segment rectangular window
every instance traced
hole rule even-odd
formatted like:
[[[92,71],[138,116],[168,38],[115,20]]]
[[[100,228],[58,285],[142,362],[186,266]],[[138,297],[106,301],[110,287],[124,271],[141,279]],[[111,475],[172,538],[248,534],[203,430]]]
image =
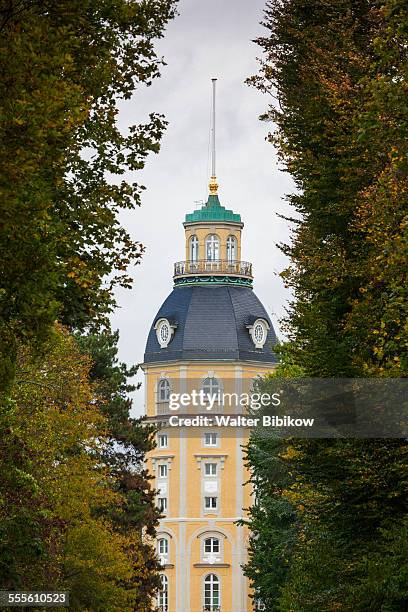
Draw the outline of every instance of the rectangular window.
[[[168,468],[167,464],[159,464],[159,478],[166,478],[168,474]]]
[[[167,498],[163,497],[159,497],[158,500],[158,508],[161,512],[165,512],[167,509]]]
[[[167,434],[159,434],[158,437],[158,447],[161,448],[167,448],[168,446],[168,438]]]
[[[205,466],[205,476],[216,476],[217,474],[217,464],[215,463],[206,463]]]
[[[206,538],[204,542],[204,552],[210,554],[215,553],[219,553],[220,551],[220,541],[219,539],[214,537],[209,537],[211,538]]]
[[[213,496],[207,497],[206,495],[205,500],[205,509],[217,509],[217,497]]]
[[[204,438],[204,442],[205,446],[207,446],[212,447],[217,446],[218,437],[217,433],[211,432],[206,432]]]

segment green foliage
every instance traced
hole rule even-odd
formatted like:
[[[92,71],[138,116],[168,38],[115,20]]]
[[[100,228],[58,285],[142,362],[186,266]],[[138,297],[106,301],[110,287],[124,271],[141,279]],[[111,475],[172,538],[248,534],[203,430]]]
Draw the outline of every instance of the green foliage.
[[[131,126],[122,134],[117,121],[119,99],[129,99],[136,87],[149,84],[158,75],[162,61],[154,52],[154,39],[162,36],[164,27],[174,14],[174,0],[99,0],[72,0],[21,2],[13,1],[1,3],[0,12],[0,214],[1,222],[0,245],[0,384],[5,388],[12,379],[18,339],[44,341],[56,317],[70,327],[80,329],[105,322],[114,305],[112,288],[116,285],[130,286],[130,276],[125,272],[131,262],[138,262],[144,247],[133,240],[117,219],[120,210],[140,205],[141,185],[118,179],[126,172],[143,169],[148,153],[159,151],[159,142],[166,123],[161,115],[152,112],[145,124]]]
[[[251,534],[248,563],[245,570],[267,610],[291,611],[336,610],[399,610],[406,601],[406,585],[404,581],[408,568],[402,552],[396,556],[396,551],[406,532],[407,446],[405,440],[326,440],[280,439],[254,432],[246,449],[248,465],[251,470],[256,502],[249,510],[249,523]],[[284,362],[277,367],[277,372],[259,381],[259,391],[269,393],[276,389],[276,381],[287,368]],[[375,591],[369,587],[376,579],[377,583]],[[299,367],[295,375],[303,376]]]
[[[269,107],[262,119],[275,121],[276,131],[269,136],[299,190],[288,198],[301,217],[293,228],[292,245],[281,246],[293,264],[282,274],[296,296],[289,315],[287,329],[299,359],[309,374],[318,376],[375,374],[400,375],[407,369],[403,357],[407,340],[406,313],[406,271],[407,143],[406,96],[407,59],[406,40],[408,27],[404,2],[393,1],[344,0],[334,3],[327,0],[318,0],[311,5],[300,0],[283,0],[267,4],[264,23],[269,35],[258,40],[265,53],[260,75],[252,79],[253,84],[277,98],[278,104]]]
[[[118,527],[114,514],[124,513],[128,502],[118,486],[116,473],[103,459],[103,449],[108,439],[108,422],[101,414],[95,401],[95,391],[89,381],[90,360],[79,352],[75,342],[64,330],[56,328],[53,338],[47,343],[47,358],[40,361],[25,348],[21,347],[14,391],[7,410],[2,413],[3,436],[0,451],[1,496],[0,501],[0,582],[3,588],[70,590],[73,610],[101,609],[108,610],[147,610],[153,593],[142,585],[152,579],[144,562],[146,542],[142,541],[140,526],[128,524],[126,532]]]
[[[155,502],[155,493],[150,484],[151,477],[143,467],[146,453],[154,447],[154,430],[140,419],[135,419],[130,416],[132,401],[129,395],[136,387],[127,380],[137,373],[137,366],[128,367],[117,360],[119,332],[111,333],[105,329],[104,333],[76,336],[82,351],[93,359],[89,377],[93,381],[101,411],[107,420],[107,442],[102,453],[104,460],[116,477],[115,488],[123,497],[124,501],[120,508],[111,510],[110,517],[119,531],[125,535],[132,530],[143,530],[147,536],[154,537],[159,515]],[[136,551],[134,561],[139,572],[137,577],[139,597],[138,604],[143,606],[145,601],[149,601],[158,584],[157,578],[160,566],[150,540],[142,543],[145,572],[140,575],[139,560],[140,549]]]
[[[382,530],[380,539],[377,545],[370,551],[370,555],[365,555],[359,560],[356,568],[359,578],[357,585],[348,596],[348,601],[352,602],[354,611],[362,612],[368,609],[389,611],[405,609],[408,596],[408,569],[406,561],[408,554],[407,546],[408,542],[408,533],[406,522],[402,527],[398,525]]]
[[[90,378],[95,383],[101,402],[101,410],[109,420],[112,438],[112,445],[116,462],[120,456],[123,467],[127,468],[136,462],[143,461],[145,452],[151,450],[153,439],[148,435],[150,431],[147,427],[141,427],[141,420],[131,418],[130,413],[132,405],[130,394],[134,392],[137,387],[128,381],[137,374],[138,366],[129,367],[125,364],[119,362],[117,357],[119,334],[106,329],[98,333],[75,336],[82,351],[90,356],[92,360],[92,367],[90,371]],[[118,442],[122,446],[122,452],[118,451]]]
[[[251,481],[255,494],[255,504],[248,509],[248,522],[251,532],[248,553],[248,562],[244,568],[245,573],[255,587],[257,595],[270,612],[278,611],[281,588],[287,579],[289,564],[296,543],[297,525],[297,510],[291,499],[284,494],[295,481],[286,466],[291,454],[288,450],[288,442],[279,438],[260,435],[254,432],[246,448],[246,463],[251,471]],[[280,344],[275,347],[280,360],[274,372],[257,380],[256,391],[262,393],[270,393],[276,390],[275,385],[278,379],[301,377],[304,371],[294,362],[290,344]]]
[[[292,264],[282,275],[295,296],[285,323],[290,342],[281,369],[288,376],[300,376],[294,365],[306,376],[319,377],[377,376],[400,377],[407,373],[406,273],[408,168],[406,87],[408,63],[406,2],[399,0],[317,0],[312,3],[301,0],[268,2],[263,23],[268,33],[258,41],[264,52],[260,74],[249,81],[278,101],[269,107],[262,119],[274,121],[276,128],[270,137],[298,189],[288,199],[299,214],[293,228],[291,245],[281,245]],[[255,531],[247,572],[270,610],[291,611],[366,610],[402,610],[408,606],[406,587],[407,561],[397,550],[406,534],[407,445],[405,440],[308,440],[266,441],[252,438],[247,452],[261,509],[251,509],[251,528]],[[273,577],[262,570],[265,564],[279,569]],[[286,512],[279,532],[279,517],[283,506]],[[286,549],[275,545],[287,535]],[[271,526],[278,524],[278,540]],[[265,391],[273,381],[263,380]],[[274,551],[268,560],[266,550]]]
[[[391,525],[395,536],[402,538],[407,508],[406,499],[406,481],[407,447],[403,440],[298,440],[292,441],[291,456],[287,468],[294,480],[284,495],[290,497],[297,508],[301,508],[297,543],[294,548],[287,580],[283,586],[280,604],[283,610],[321,610],[336,609],[343,610],[368,609],[367,590],[368,578],[362,569],[368,559],[372,559],[381,548],[386,565],[394,558],[393,543],[384,536]],[[383,601],[377,609],[399,610],[397,592],[390,599],[387,594],[389,586],[383,582],[378,599]],[[407,571],[406,560],[398,570],[403,574]],[[399,596],[403,598],[403,584],[400,580]]]
[[[279,455],[283,448],[282,442],[277,440],[253,438],[248,446],[246,457],[253,473],[252,480],[256,494],[256,500],[254,504],[249,510],[249,522],[251,533],[248,552],[249,561],[244,569],[245,573],[255,586],[258,595],[269,611],[279,610],[278,603],[281,587],[287,578],[288,566],[295,540],[296,511],[290,501],[282,497],[282,491],[288,484],[289,479],[284,460]]]
[[[118,113],[119,101],[130,98],[138,86],[149,86],[165,62],[155,54],[155,42],[174,15],[176,0],[32,0],[0,2],[0,454],[0,581],[3,588],[69,589],[72,610],[150,610],[158,580],[158,564],[151,541],[157,520],[153,492],[141,462],[152,444],[152,432],[130,416],[132,385],[127,381],[136,371],[117,362],[117,335],[108,333],[108,317],[115,305],[114,286],[130,287],[131,279],[127,271],[130,264],[139,263],[143,248],[118,221],[122,210],[138,207],[144,187],[133,181],[134,172],[143,168],[149,153],[157,153],[166,121],[155,111],[142,124],[119,128]],[[132,180],[123,180],[124,173],[131,173]],[[79,346],[69,333],[76,333]]]

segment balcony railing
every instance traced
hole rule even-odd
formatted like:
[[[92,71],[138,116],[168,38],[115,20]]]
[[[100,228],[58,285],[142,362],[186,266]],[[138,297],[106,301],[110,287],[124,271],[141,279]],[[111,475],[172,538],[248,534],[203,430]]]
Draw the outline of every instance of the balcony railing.
[[[203,607],[203,612],[221,612],[221,606],[215,605],[208,605]]]
[[[174,277],[196,274],[200,275],[207,274],[219,274],[243,276],[248,278],[252,278],[252,264],[244,261],[211,260],[200,260],[196,261],[181,261],[174,264]]]

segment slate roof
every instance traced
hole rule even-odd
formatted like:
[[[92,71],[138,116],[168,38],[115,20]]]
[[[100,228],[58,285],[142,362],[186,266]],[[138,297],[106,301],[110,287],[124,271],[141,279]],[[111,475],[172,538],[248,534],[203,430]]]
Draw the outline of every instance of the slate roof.
[[[148,337],[144,359],[145,363],[181,360],[247,360],[263,362],[277,362],[272,349],[277,340],[272,324],[263,306],[251,288],[223,286],[182,286],[175,288],[164,302],[153,321]],[[262,349],[255,348],[246,325],[250,325],[257,318],[264,318],[270,325],[266,343]],[[176,322],[177,326],[171,341],[167,348],[160,348],[154,327],[156,321],[163,317]]]

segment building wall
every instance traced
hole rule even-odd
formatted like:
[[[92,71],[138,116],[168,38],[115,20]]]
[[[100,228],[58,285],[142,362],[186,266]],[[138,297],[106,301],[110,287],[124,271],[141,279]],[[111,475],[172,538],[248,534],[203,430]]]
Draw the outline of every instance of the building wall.
[[[208,362],[164,363],[144,366],[146,386],[146,413],[149,418],[162,420],[163,427],[158,434],[168,433],[168,448],[157,448],[148,455],[148,469],[155,477],[155,487],[162,490],[168,499],[168,510],[160,522],[158,537],[167,537],[169,541],[169,556],[163,569],[169,580],[169,612],[203,612],[203,582],[206,575],[213,573],[219,577],[221,585],[221,612],[246,612],[252,609],[249,597],[247,581],[244,577],[240,566],[246,561],[246,544],[248,536],[246,528],[236,526],[235,521],[244,517],[243,508],[249,507],[251,500],[250,486],[244,484],[248,479],[249,475],[244,467],[242,446],[247,442],[246,431],[233,429],[229,436],[225,428],[220,429],[216,448],[205,446],[203,437],[206,430],[217,432],[216,428],[191,429],[167,426],[166,418],[156,414],[169,409],[157,402],[157,384],[160,379],[165,378],[169,381],[172,392],[181,393],[198,387],[206,377],[217,377],[221,382],[223,392],[240,393],[254,378],[271,370],[272,365],[244,362]],[[222,555],[212,563],[203,558],[202,537],[205,533],[218,535],[222,543]],[[220,501],[218,511],[206,511],[203,504],[204,490],[204,481],[218,482],[216,494]],[[204,477],[204,465],[206,461],[217,464],[217,477]],[[168,466],[166,479],[159,478],[158,467],[161,463]],[[181,415],[181,410],[171,413]]]
[[[202,260],[206,259],[205,246],[206,237],[212,234],[216,234],[220,240],[220,259],[225,261],[227,258],[227,240],[229,236],[234,236],[237,240],[237,251],[236,260],[241,260],[241,228],[242,224],[226,224],[212,222],[214,223],[208,223],[189,225],[186,228],[185,234],[186,238],[186,261],[190,260],[190,239],[193,235],[197,236],[199,244],[199,250],[198,259]]]

